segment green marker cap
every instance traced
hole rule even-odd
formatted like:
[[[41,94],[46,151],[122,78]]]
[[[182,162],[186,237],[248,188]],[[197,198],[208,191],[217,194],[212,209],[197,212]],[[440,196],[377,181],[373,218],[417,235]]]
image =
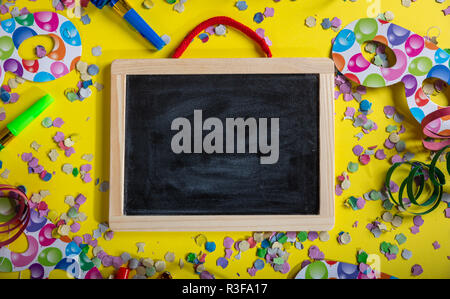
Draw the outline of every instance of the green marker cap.
[[[54,101],[54,98],[47,94],[40,99],[35,103],[28,109],[6,126],[15,137],[36,118]]]

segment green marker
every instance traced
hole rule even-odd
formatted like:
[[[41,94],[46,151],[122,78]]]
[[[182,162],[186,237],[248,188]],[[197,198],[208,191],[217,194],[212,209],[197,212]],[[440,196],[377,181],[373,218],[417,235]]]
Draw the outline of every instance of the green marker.
[[[0,131],[0,151],[15,137],[19,135],[22,130],[26,127],[46,109],[54,100],[54,98],[47,94],[40,99],[35,103],[27,110],[7,125],[4,129]]]

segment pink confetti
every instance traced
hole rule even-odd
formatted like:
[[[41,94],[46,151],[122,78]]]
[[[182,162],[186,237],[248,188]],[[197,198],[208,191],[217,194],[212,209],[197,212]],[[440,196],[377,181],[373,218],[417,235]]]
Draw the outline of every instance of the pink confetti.
[[[228,260],[226,258],[222,257],[221,257],[217,259],[216,264],[224,269],[228,266]]]
[[[384,160],[386,158],[386,154],[385,154],[383,149],[380,149],[376,151],[375,156],[376,158],[380,160]]]
[[[285,274],[289,272],[290,270],[290,264],[286,262],[282,265],[282,268],[280,272],[283,274]]]
[[[313,241],[318,238],[318,233],[315,231],[309,231],[308,234],[308,240]]]
[[[8,7],[4,5],[0,5],[0,12],[2,15],[8,13],[9,11]]]
[[[105,255],[101,260],[102,264],[104,267],[108,267],[112,265],[113,261],[113,258],[109,255]]]
[[[339,28],[341,26],[342,22],[339,18],[335,17],[331,20],[331,26],[337,28]]]
[[[206,28],[205,31],[207,33],[210,35],[214,35],[215,33],[215,26],[210,26]]]
[[[5,112],[1,112],[0,115],[0,121],[3,121],[6,117],[6,113]]]
[[[395,182],[391,180],[390,183],[390,187],[389,187],[391,192],[394,193],[398,192],[399,191],[399,187]]]
[[[432,244],[435,250],[440,248],[441,247],[439,243],[437,242],[439,241],[434,241]]]
[[[352,150],[353,152],[356,156],[360,156],[364,150],[364,149],[361,145],[357,145],[355,146],[354,146]]]
[[[107,231],[105,234],[105,238],[109,240],[113,240],[111,239],[114,238],[114,232],[111,230]]]
[[[336,101],[339,97],[341,93],[340,91],[335,90],[334,97]]]
[[[214,276],[207,271],[202,271],[200,274],[200,278],[203,279],[214,279]]]
[[[32,157],[33,159],[32,153],[22,153],[21,158],[24,162],[28,162],[31,161]]]
[[[342,187],[338,184],[337,184],[335,188],[335,194],[338,196],[342,195],[343,191]]]
[[[82,194],[81,193],[75,198],[75,202],[80,205],[84,204],[86,201],[86,197]]]
[[[361,155],[359,158],[359,160],[363,165],[367,165],[370,161],[370,156],[366,154]]]
[[[363,95],[366,94],[367,90],[365,86],[361,85],[358,85],[356,88],[356,92],[359,94]]]
[[[54,119],[52,124],[54,127],[58,127],[58,128],[62,126],[64,123],[64,121],[62,120],[63,119],[58,117]]]
[[[446,218],[450,218],[450,208],[447,208],[443,211],[445,211],[445,216]]]
[[[86,183],[88,183],[92,181],[92,179],[90,173],[85,173],[87,174],[84,174],[83,178],[83,182]]]
[[[231,256],[233,252],[231,249],[225,249],[225,258],[229,259]]]
[[[38,166],[38,159],[34,157],[28,162],[28,166],[33,168]]]
[[[344,115],[349,117],[353,117],[354,114],[355,116],[356,109],[352,107],[347,107],[347,109],[345,111]]]
[[[266,36],[265,35],[264,39],[266,43],[268,46],[272,46],[272,43],[270,39]]]
[[[417,276],[423,273],[423,270],[421,266],[417,264],[416,263],[413,267],[412,265],[411,272],[413,276]]]
[[[232,246],[234,242],[234,240],[230,237],[226,237],[223,242],[224,247],[228,249],[232,248]]]
[[[76,222],[74,222],[70,227],[71,232],[75,233],[79,231],[81,227],[80,223]]]
[[[391,118],[395,113],[395,108],[392,106],[385,106],[383,110],[387,118]]]
[[[58,131],[53,138],[55,142],[60,143],[58,142],[64,141],[64,137],[65,137],[63,133]]]
[[[420,228],[418,226],[414,226],[410,228],[410,230],[412,234],[416,234],[420,232]]]
[[[311,259],[322,260],[324,259],[324,253],[320,251],[318,247],[314,245],[310,247],[308,251],[308,255]]]
[[[413,221],[414,225],[418,227],[421,227],[419,226],[423,225],[424,221],[420,215],[416,215],[418,216],[414,216]]]
[[[92,166],[89,164],[85,164],[80,166],[80,171],[89,172],[91,169],[92,171]]]
[[[261,28],[256,29],[255,31],[259,37],[260,36],[262,38],[264,38],[265,34],[265,30]]]
[[[253,268],[248,268],[247,271],[249,274],[249,275],[253,277],[256,274],[257,270],[256,268],[252,267]]]
[[[343,96],[344,101],[346,101],[346,102],[350,101],[354,99],[353,95],[350,93],[345,93]]]
[[[393,164],[401,162],[403,162],[403,158],[399,155],[395,154],[397,155],[392,156],[391,159],[391,163]]]
[[[75,151],[73,147],[68,148],[66,151],[65,149],[65,154],[68,158],[69,157],[73,154],[76,152]]]
[[[11,93],[10,101],[7,103],[16,103],[18,100],[20,96],[18,95],[20,94],[15,93]]]
[[[267,17],[273,17],[274,15],[274,8],[266,7],[264,12],[264,16]]]
[[[365,205],[366,201],[363,198],[359,197],[356,203],[356,204],[358,208],[359,209],[363,209]]]

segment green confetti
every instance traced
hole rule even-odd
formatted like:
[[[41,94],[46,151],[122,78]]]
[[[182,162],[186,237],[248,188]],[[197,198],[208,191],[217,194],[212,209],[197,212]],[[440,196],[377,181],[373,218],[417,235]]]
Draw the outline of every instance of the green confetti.
[[[258,257],[262,258],[266,258],[265,257],[267,253],[267,249],[265,248],[258,248],[257,251],[257,253],[256,253]]]
[[[386,127],[386,131],[390,133],[396,131],[398,129],[397,126],[393,125],[389,125]]]
[[[356,172],[359,168],[359,164],[358,163],[350,162],[348,164],[348,171],[352,173]]]
[[[287,235],[284,235],[277,240],[277,241],[282,244],[284,244],[287,240],[288,239]]]
[[[306,232],[302,231],[297,234],[297,238],[298,238],[300,242],[302,242],[306,241],[308,236]]]
[[[188,260],[186,261],[192,263],[194,262],[196,258],[196,254],[194,253],[189,253],[187,256],[186,260]]]
[[[401,245],[406,242],[407,239],[406,236],[402,233],[398,234],[395,237],[395,238],[399,245]]]
[[[367,263],[368,254],[365,251],[361,250],[357,255],[357,262],[360,263]]]
[[[53,123],[52,119],[49,117],[45,117],[42,121],[42,126],[46,127],[44,128],[48,128],[52,127],[52,123]]]
[[[381,193],[375,190],[372,190],[369,194],[370,199],[375,201],[376,200],[382,199],[381,198]]]

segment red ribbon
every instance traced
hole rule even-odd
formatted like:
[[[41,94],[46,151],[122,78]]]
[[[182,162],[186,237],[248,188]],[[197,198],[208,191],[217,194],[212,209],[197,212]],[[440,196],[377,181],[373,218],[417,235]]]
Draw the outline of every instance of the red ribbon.
[[[444,107],[446,108],[439,109],[429,114],[424,117],[421,123],[422,130],[425,135],[432,138],[437,139],[447,139],[440,142],[428,141],[424,140],[422,141],[425,148],[433,151],[437,151],[450,144],[450,136],[446,136],[437,134],[431,131],[426,126],[433,121],[440,118],[444,116],[450,116],[450,107]]]
[[[239,30],[258,43],[267,56],[268,57],[272,57],[271,51],[265,40],[258,35],[255,31],[243,24],[231,18],[224,16],[218,16],[206,20],[201,23],[194,28],[184,39],[175,51],[171,58],[179,58],[184,52],[189,45],[196,36],[204,30],[209,27],[218,24],[227,25]]]
[[[19,228],[19,230],[11,237],[5,240],[0,242],[0,248],[9,244],[16,240],[22,233],[28,225],[30,217],[30,209],[28,203],[28,199],[26,195],[20,190],[12,186],[8,185],[0,184],[0,192],[12,192],[18,195],[18,199],[15,200],[18,202],[18,208],[14,217],[8,221],[0,224],[0,228],[7,227],[7,229],[0,231],[0,234],[9,233]],[[11,224],[14,227],[10,227]]]

